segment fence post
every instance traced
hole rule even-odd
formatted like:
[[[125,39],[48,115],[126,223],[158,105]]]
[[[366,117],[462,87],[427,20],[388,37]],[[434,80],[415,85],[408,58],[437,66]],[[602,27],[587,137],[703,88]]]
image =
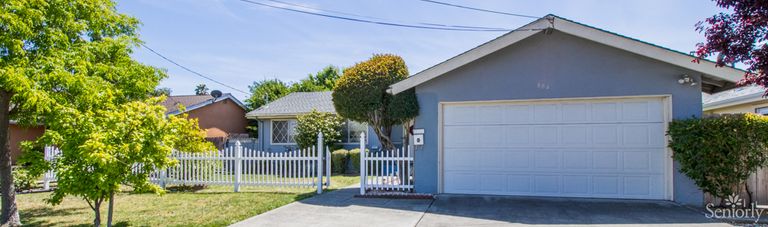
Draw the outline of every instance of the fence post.
[[[321,194],[322,192],[323,180],[323,153],[324,155],[323,148],[323,136],[322,132],[319,132],[318,134],[316,151],[317,157],[317,164],[316,162],[317,170],[317,194]]]
[[[326,161],[325,162],[325,171],[326,175],[325,177],[326,181],[325,184],[326,188],[330,188],[331,184],[331,177],[332,173],[331,166],[331,152],[329,147],[326,147],[325,156]]]
[[[366,173],[367,167],[366,169],[365,154],[366,156],[365,147],[365,133],[361,131],[360,136],[360,165],[359,169],[360,175],[360,196],[365,194],[366,177]]]
[[[240,185],[242,169],[242,149],[240,141],[238,139],[235,144],[235,160],[234,158],[235,164],[235,172],[234,187],[234,191],[239,193],[240,189]]]
[[[168,169],[167,167],[160,170],[160,184],[163,189],[166,189],[167,171]]]
[[[49,190],[50,188],[50,171],[46,171],[46,172],[44,175],[44,187],[43,185],[44,190]],[[47,161],[51,161],[51,159],[50,157],[52,152],[51,151],[51,147],[49,146],[45,146],[44,149],[44,160]]]

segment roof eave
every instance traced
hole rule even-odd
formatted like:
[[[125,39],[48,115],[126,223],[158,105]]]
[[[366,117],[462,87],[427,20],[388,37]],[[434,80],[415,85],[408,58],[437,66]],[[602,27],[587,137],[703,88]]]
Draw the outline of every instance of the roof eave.
[[[549,27],[548,17],[554,18],[554,29],[568,34],[634,53],[642,56],[657,60],[702,73],[704,77],[710,80],[726,82],[730,84],[735,83],[743,78],[745,71],[730,67],[717,67],[713,61],[702,60],[698,63],[694,62],[694,57],[686,54],[607,31],[554,16],[546,16],[520,28],[445,61],[411,76],[404,80],[394,84],[387,90],[393,95],[417,86],[506,47],[514,44],[539,32],[528,30],[538,28]]]

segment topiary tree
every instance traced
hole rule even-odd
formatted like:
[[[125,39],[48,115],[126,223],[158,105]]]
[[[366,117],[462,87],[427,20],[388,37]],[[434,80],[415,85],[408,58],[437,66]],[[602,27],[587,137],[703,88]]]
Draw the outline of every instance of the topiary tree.
[[[768,117],[749,113],[743,114],[725,115],[700,119],[697,118],[673,121],[669,126],[668,135],[672,138],[668,146],[674,150],[673,158],[680,163],[682,172],[692,179],[704,191],[721,198],[737,193],[743,185],[749,195],[749,190],[746,183],[746,179],[759,168],[766,166],[768,159]],[[752,199],[750,194],[750,203]]]
[[[407,78],[409,74],[407,67],[401,57],[389,54],[376,54],[368,60],[357,64],[344,70],[342,77],[337,82],[332,95],[335,108],[338,114],[347,119],[366,123],[372,127],[384,149],[395,149],[391,139],[392,126],[405,123],[418,115],[418,105],[414,88],[395,95],[389,94],[387,91],[390,85]]]
[[[324,144],[330,146],[341,141],[341,129],[343,122],[341,118],[332,113],[320,112],[316,110],[313,110],[309,113],[297,116],[297,122],[295,140],[297,144],[300,148],[306,148],[314,146],[317,144],[317,137],[319,132],[323,132]]]

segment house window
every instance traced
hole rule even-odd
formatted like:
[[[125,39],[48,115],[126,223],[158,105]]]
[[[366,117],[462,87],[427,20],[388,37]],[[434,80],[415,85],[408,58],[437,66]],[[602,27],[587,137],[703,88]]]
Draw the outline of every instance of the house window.
[[[759,108],[756,108],[755,113],[762,115],[768,115],[768,107],[763,107]]]
[[[272,120],[272,126],[271,139],[273,144],[295,144],[295,132],[297,121],[295,120]]]
[[[367,124],[348,120],[344,123],[342,130],[342,143],[359,143],[360,141],[359,136],[361,132],[365,132],[367,135],[367,131],[368,127]],[[368,135],[365,136],[368,137]]]

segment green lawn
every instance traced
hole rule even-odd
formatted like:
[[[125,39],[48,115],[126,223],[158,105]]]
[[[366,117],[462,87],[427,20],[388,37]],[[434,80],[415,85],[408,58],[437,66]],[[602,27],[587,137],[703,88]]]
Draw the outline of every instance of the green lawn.
[[[231,187],[213,186],[197,192],[170,192],[161,196],[153,194],[137,194],[123,193],[116,195],[114,222],[116,226],[225,226],[298,200],[313,196],[316,191],[310,188],[276,188],[242,187],[239,193],[233,192]],[[70,226],[77,225],[88,226],[92,224],[93,213],[85,201],[72,197],[65,199],[63,203],[57,206],[51,206],[43,201],[51,193],[17,194],[17,200],[23,224],[27,226]],[[359,182],[359,176],[332,176],[332,189],[348,186]],[[102,223],[106,225],[106,202],[102,207]]]

